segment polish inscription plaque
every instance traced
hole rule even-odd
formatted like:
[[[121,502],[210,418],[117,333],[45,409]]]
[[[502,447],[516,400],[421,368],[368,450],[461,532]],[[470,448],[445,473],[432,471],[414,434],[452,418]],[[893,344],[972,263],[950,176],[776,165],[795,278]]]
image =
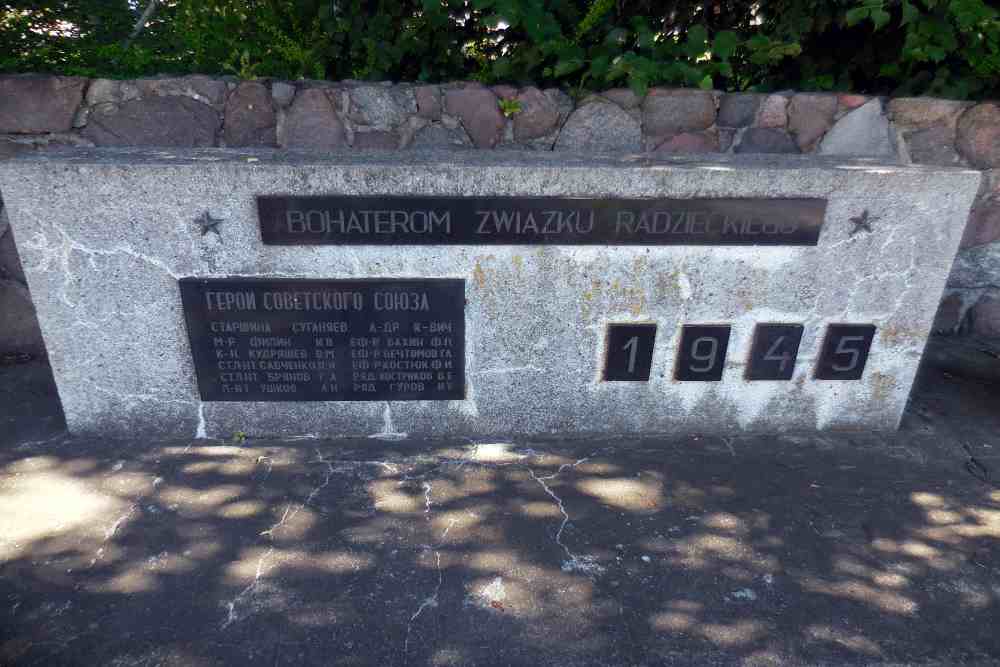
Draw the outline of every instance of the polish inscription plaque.
[[[262,242],[269,245],[740,245],[775,245],[816,246],[827,206],[824,198],[695,198],[691,199],[544,197],[352,196],[305,196],[263,195],[256,197]]]
[[[291,401],[458,400],[464,399],[465,283],[460,279],[377,279],[341,280],[224,278],[218,279],[183,278],[178,282],[201,396],[204,401]]]

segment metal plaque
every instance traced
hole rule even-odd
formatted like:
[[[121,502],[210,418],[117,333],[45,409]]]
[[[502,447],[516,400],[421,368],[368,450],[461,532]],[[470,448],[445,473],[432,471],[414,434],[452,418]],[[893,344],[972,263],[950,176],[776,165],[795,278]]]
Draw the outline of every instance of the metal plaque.
[[[458,279],[381,279],[357,280],[263,279],[209,279],[185,278],[180,280],[181,295],[201,398],[207,401],[355,401],[458,400],[464,399],[465,281]]]
[[[746,380],[790,380],[793,374],[804,327],[798,324],[757,324],[746,372]]]
[[[270,245],[606,245],[775,245],[816,246],[826,210],[826,200],[815,198],[735,199],[612,199],[548,197],[343,196],[257,196],[257,203],[262,241]]]
[[[828,328],[821,350],[819,361],[816,368],[815,379],[824,380],[859,380],[863,373],[876,330],[876,326],[869,324],[831,324]]]
[[[649,381],[657,324],[630,324],[610,324],[608,328],[606,357],[603,377],[604,381]]]
[[[720,381],[723,374],[731,327],[727,325],[684,325],[682,331],[675,371],[675,379],[681,381]]]

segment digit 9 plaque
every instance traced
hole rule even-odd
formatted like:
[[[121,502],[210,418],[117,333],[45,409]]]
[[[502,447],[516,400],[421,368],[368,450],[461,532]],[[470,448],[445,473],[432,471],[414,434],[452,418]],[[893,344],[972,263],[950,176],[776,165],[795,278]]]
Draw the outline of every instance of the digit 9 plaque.
[[[681,381],[720,381],[723,374],[731,327],[727,325],[683,325],[674,379]]]
[[[181,296],[201,396],[204,401],[357,401],[460,400],[464,398],[465,288],[464,279],[311,280],[307,279],[209,279],[187,278],[179,280]]]

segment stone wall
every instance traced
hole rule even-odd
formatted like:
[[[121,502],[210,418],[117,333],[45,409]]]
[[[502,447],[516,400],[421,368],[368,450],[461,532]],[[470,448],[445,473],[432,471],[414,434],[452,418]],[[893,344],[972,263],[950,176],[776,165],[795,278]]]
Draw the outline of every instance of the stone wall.
[[[851,94],[794,93],[734,94],[685,89],[653,89],[642,98],[623,88],[575,100],[561,90],[459,83],[439,85],[306,81],[242,81],[226,77],[163,77],[124,81],[70,77],[21,75],[0,77],[0,160],[22,151],[69,146],[249,146],[320,150],[405,150],[414,148],[559,150],[593,152],[651,152],[659,154],[736,153],[807,153],[873,157],[919,164],[972,166],[986,173],[935,327],[941,331],[1000,336],[1000,106],[924,98],[883,99]],[[11,233],[0,216],[0,351],[38,351],[40,345]]]

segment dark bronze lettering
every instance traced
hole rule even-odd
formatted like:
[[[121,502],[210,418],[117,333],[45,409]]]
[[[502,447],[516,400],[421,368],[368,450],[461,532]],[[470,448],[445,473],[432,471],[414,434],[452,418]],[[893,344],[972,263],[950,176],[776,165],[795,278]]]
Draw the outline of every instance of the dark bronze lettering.
[[[263,242],[272,245],[462,245],[779,245],[816,246],[825,215],[827,200],[815,198],[747,199],[704,198],[696,199],[612,199],[547,197],[343,196],[260,196],[256,198]]]

